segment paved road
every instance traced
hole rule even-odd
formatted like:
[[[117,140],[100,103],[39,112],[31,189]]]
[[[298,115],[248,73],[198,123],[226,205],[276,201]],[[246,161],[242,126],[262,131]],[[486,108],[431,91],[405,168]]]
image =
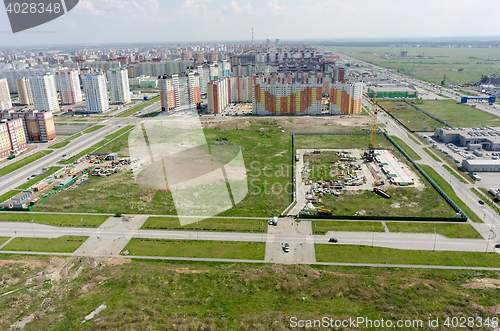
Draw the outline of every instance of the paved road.
[[[250,242],[266,242],[266,260],[291,263],[301,261],[315,261],[313,243],[328,243],[328,239],[333,237],[339,239],[339,244],[358,245],[371,245],[372,239],[374,246],[401,249],[426,250],[433,250],[435,241],[436,250],[465,251],[485,252],[488,245],[488,252],[494,251],[494,246],[499,240],[498,236],[495,240],[473,239],[451,239],[439,235],[429,234],[388,233],[356,232],[330,232],[325,235],[312,235],[311,222],[304,221],[297,224],[291,219],[280,220],[278,227],[270,226],[267,233],[210,232],[202,231],[136,230],[144,221],[139,224],[123,222],[110,217],[111,222],[106,221],[100,228],[57,227],[34,223],[12,222],[0,222],[0,237],[20,237],[55,238],[68,235],[75,236],[89,236],[96,240],[99,236],[101,242],[111,243],[115,241],[121,243],[132,238],[172,239],[177,240],[239,241]],[[283,243],[289,243],[291,252],[285,255],[281,252]],[[115,248],[112,253],[117,253],[119,248]],[[90,252],[88,247],[84,252]],[[301,250],[297,253],[295,249]]]

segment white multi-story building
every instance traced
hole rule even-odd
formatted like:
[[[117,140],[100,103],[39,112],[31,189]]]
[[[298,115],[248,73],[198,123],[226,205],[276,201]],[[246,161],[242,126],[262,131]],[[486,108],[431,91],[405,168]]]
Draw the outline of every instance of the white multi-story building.
[[[9,89],[7,81],[4,77],[3,79],[0,79],[0,110],[7,110],[11,108],[12,108],[12,103],[11,101]]]
[[[208,107],[209,112],[213,114],[218,114],[222,112],[226,107],[229,103],[230,96],[229,93],[229,77],[223,77],[209,82],[207,87]]]
[[[92,74],[83,75],[82,78],[83,88],[85,96],[86,110],[89,113],[104,113],[110,110],[109,103],[105,75],[101,72],[90,73]]]
[[[22,105],[32,105],[33,103],[32,99],[30,86],[29,79],[25,78],[21,78],[17,80],[17,84],[19,99],[19,103]]]
[[[82,94],[80,86],[80,82],[77,70],[72,69],[72,70],[57,71],[55,76],[56,78],[56,83],[59,90],[60,98],[62,104],[75,104],[79,103],[83,101]]]
[[[128,72],[126,68],[120,68],[116,69],[108,70],[108,76],[110,97],[111,103],[127,103],[131,101],[129,81],[128,76]]]
[[[59,109],[58,99],[57,94],[54,76],[48,72],[46,73],[36,74],[30,77],[30,87],[34,108],[40,111],[55,111]]]

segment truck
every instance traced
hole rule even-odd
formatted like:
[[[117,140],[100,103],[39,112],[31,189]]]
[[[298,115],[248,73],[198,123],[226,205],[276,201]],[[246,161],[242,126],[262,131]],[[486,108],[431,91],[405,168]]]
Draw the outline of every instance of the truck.
[[[373,190],[374,192],[383,197],[387,199],[390,199],[392,196],[388,193],[382,190],[377,187],[374,187]]]
[[[332,215],[332,211],[330,210],[324,209],[320,209],[319,211],[318,209],[318,214],[325,215]]]
[[[300,159],[299,155],[296,155],[295,157],[295,161],[298,162]]]

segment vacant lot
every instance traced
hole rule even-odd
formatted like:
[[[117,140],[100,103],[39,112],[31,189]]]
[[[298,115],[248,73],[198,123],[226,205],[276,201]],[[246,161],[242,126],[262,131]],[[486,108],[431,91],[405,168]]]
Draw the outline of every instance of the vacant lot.
[[[481,235],[469,224],[454,224],[446,223],[448,224],[432,223],[420,223],[386,222],[387,226],[390,232],[417,233],[434,233],[435,228],[436,233],[450,238],[482,239]]]
[[[193,223],[182,226],[178,218],[168,217],[149,217],[142,227],[142,229],[157,229],[180,230],[218,231],[250,232],[258,233],[267,232],[268,225],[266,220],[240,219],[219,219],[221,218],[204,219],[197,222],[194,218]]]
[[[256,265],[237,263],[170,262],[117,259],[109,261],[84,258],[78,259],[46,257],[27,257],[12,255],[1,255],[0,274],[5,277],[0,287],[1,293],[19,290],[0,298],[1,314],[0,329],[8,330],[12,324],[34,314],[24,330],[190,330],[243,330],[266,331],[289,330],[291,316],[306,320],[327,316],[337,320],[361,315],[374,321],[382,316],[386,319],[423,320],[425,324],[430,316],[443,321],[450,316],[481,316],[483,320],[494,315],[500,301],[495,285],[498,280],[498,271],[442,270],[291,265]],[[108,307],[92,320],[82,324],[83,318],[103,303]],[[57,280],[54,270],[58,270],[66,266],[60,274],[62,280],[47,283],[45,277],[34,277],[42,272]],[[21,286],[30,279],[30,288]],[[474,330],[486,330],[489,328],[474,328]]]
[[[42,238],[21,238],[19,237],[14,239],[1,249],[4,251],[24,251],[47,252],[71,253],[75,251],[88,237],[78,236],[65,236],[57,238],[52,239]]]
[[[412,159],[416,161],[421,160],[421,157],[401,139],[395,136],[391,136],[392,139],[409,155]]]
[[[451,125],[457,127],[464,127],[468,128],[472,127],[495,126],[500,125],[500,117],[495,116],[480,110],[458,102],[453,100],[415,100],[413,103],[424,110]]]
[[[426,251],[402,250],[378,247],[345,245],[315,244],[317,262],[343,262],[395,264],[435,265],[460,266],[465,266],[500,267],[500,256],[496,253],[459,252],[449,251]]]
[[[297,149],[364,149],[368,150],[369,142],[369,135],[294,135],[294,147]],[[394,148],[394,146],[382,135],[377,135],[376,148]]]
[[[128,250],[130,254],[140,256],[158,256],[181,257],[216,258],[253,260],[264,260],[265,254],[265,243],[245,242],[206,241],[190,240],[173,240],[151,239],[143,239],[133,238],[127,245],[124,250]]]
[[[409,129],[417,132],[434,131],[435,126],[441,127],[442,124],[431,117],[402,101],[379,101],[379,105],[402,123]]]
[[[247,171],[248,195],[234,207],[222,213],[221,216],[275,216],[280,214],[291,202],[292,157],[291,152],[291,135],[282,133],[277,127],[270,127],[250,126],[227,130],[204,129],[207,141],[233,142],[241,147]],[[91,176],[87,183],[73,190],[65,190],[49,198],[34,209],[48,211],[91,212],[108,213],[151,214],[176,215],[175,207],[170,191],[151,189],[142,187],[136,184],[133,174],[129,172],[122,172],[106,178]],[[126,133],[116,141],[125,140]],[[193,216],[198,211],[193,207]],[[114,137],[118,136],[115,132]]]

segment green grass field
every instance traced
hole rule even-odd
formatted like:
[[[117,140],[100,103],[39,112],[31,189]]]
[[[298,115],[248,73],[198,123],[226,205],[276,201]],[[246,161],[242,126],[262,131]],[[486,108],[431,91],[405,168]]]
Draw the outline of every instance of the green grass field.
[[[431,117],[409,105],[405,102],[401,101],[378,101],[379,105],[406,126],[410,130],[418,132],[433,131],[435,126],[441,127],[443,125]]]
[[[482,222],[480,218],[466,205],[464,203],[456,194],[450,184],[430,166],[426,165],[419,165],[434,181],[438,185],[439,185],[444,192],[475,222]]]
[[[173,240],[151,239],[146,239],[132,238],[124,250],[128,250],[131,255],[144,256],[157,256],[180,257],[215,258],[235,259],[256,260],[264,260],[265,254],[265,243],[247,242],[202,241],[192,240]]]
[[[381,222],[364,222],[342,221],[313,221],[312,224],[313,234],[324,235],[329,231],[342,231],[365,232],[373,232],[371,231],[380,232],[385,232]]]
[[[463,183],[467,183],[463,178],[463,177],[458,174],[454,171],[448,166],[447,165],[443,165],[443,167],[457,179],[461,182]]]
[[[436,233],[450,238],[482,239],[481,235],[470,224],[444,223],[430,223],[396,222],[387,222],[386,224],[390,232],[417,233],[434,233],[434,228],[436,229]]]
[[[11,238],[5,237],[0,237],[0,246],[4,243],[9,239]]]
[[[92,148],[99,148],[107,144],[111,141],[115,139],[128,131],[132,130],[135,126],[134,125],[131,125],[124,127],[117,131],[106,136],[104,139],[97,143],[92,146]]]
[[[58,161],[58,164],[63,164],[65,165],[72,164],[77,160],[82,157],[90,153],[96,149],[94,148],[89,148],[75,155],[68,159],[64,160]]]
[[[75,251],[88,237],[78,236],[64,236],[57,238],[50,239],[44,238],[26,238],[18,237],[9,242],[6,246],[1,249],[4,251],[21,251],[48,252],[71,253]]]
[[[27,189],[38,182],[47,177],[53,174],[62,168],[63,167],[49,167],[47,171],[40,175],[30,180],[24,184],[18,187],[17,189]]]
[[[427,148],[423,148],[424,151],[429,155],[436,161],[438,162],[442,162],[442,160],[433,153]]]
[[[0,169],[0,177],[4,176],[16,170],[21,168],[25,165],[29,164],[36,161],[41,158],[52,153],[54,151],[50,150],[48,150],[41,152],[41,151],[24,158],[24,159],[18,161],[4,167]]]
[[[308,156],[304,156],[304,162],[309,162],[309,169],[311,170],[309,174],[309,178],[314,181],[321,180],[334,180],[337,176],[337,167],[330,167],[335,163],[340,161],[340,157],[337,156],[337,152],[329,151],[324,151],[320,154],[313,154]]]
[[[410,58],[419,55],[423,55],[424,48],[406,47],[400,48],[396,43],[395,47],[369,47],[365,46],[355,47],[339,47],[341,46],[330,47],[340,52],[358,59],[375,64],[384,68],[395,69],[402,74],[439,85],[444,81],[445,85],[455,85],[480,82],[482,75],[487,75],[500,74],[500,69],[496,61],[488,61],[485,59],[491,59],[500,58],[500,51],[496,48],[471,48],[427,47],[425,50],[425,56],[432,57],[427,59],[417,58]],[[385,55],[399,55],[401,50],[408,51],[409,58],[391,59],[386,59],[382,57]],[[458,69],[465,69],[459,72]]]
[[[295,148],[299,149],[368,149],[369,143],[369,135],[295,135],[294,140]],[[388,148],[393,146],[383,135],[377,135],[376,148]],[[353,130],[351,131],[355,132],[357,131]]]
[[[177,218],[171,217],[149,217],[143,225],[141,229],[166,229],[170,230],[213,231],[230,231],[240,232],[267,233],[268,223],[267,225],[267,220],[239,219],[233,219],[229,218],[225,219],[213,218],[206,219],[196,222],[196,219],[193,219],[194,223],[182,226]]]
[[[12,212],[14,213],[0,213],[0,221],[4,222],[8,221],[13,222],[31,222],[32,220],[36,223],[58,226],[81,227],[79,226],[95,228],[99,227],[108,217],[103,215],[82,215],[60,214],[47,214],[25,213]]]
[[[72,135],[64,140],[57,143],[49,146],[50,148],[55,149],[61,148],[66,146],[73,140],[81,136],[82,136],[84,131],[80,132],[79,132],[73,135]],[[85,130],[90,130],[92,127],[87,129]]]
[[[95,153],[102,154],[117,153],[122,157],[130,156],[129,153],[128,147],[129,133],[125,133],[107,144],[107,145],[104,146],[95,151]]]
[[[139,106],[134,107],[124,112],[123,112],[116,116],[118,117],[127,117],[132,115],[137,112],[142,110],[143,109],[160,100],[160,98],[161,97],[157,96],[146,102],[142,102]]]
[[[357,263],[405,264],[424,265],[470,266],[485,267],[500,267],[500,256],[496,253],[461,252],[449,251],[428,251],[402,250],[378,247],[363,246],[345,245],[315,244],[317,262],[334,262]]]
[[[395,136],[391,136],[391,137],[407,154],[415,161],[421,160],[422,158],[411,148],[402,140],[399,138]]]
[[[461,104],[454,100],[416,100],[411,102],[424,110],[442,120],[455,127],[464,127],[468,128],[472,127],[495,126],[500,125],[500,117],[487,113],[476,108],[473,108],[468,105]],[[444,126],[443,124],[436,126]]]
[[[104,125],[95,125],[82,131],[82,133],[87,134],[87,133],[91,133],[100,129],[106,126]]]

